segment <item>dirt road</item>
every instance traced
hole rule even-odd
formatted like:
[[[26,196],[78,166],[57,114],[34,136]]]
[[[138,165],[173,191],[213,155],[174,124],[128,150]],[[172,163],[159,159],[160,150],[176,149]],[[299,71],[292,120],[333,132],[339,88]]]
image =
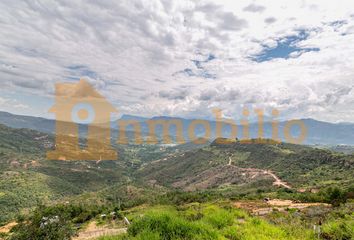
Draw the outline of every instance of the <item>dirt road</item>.
[[[243,168],[233,165],[232,164],[232,159],[233,158],[229,157],[229,161],[227,165],[230,166],[232,166],[244,171],[246,171],[254,173],[253,178],[261,173],[271,176],[274,180],[273,185],[276,186],[280,186],[289,189],[291,189],[291,186],[287,183],[283,181],[277,176],[272,172],[268,170],[252,168]]]
[[[269,171],[264,171],[264,173],[269,175],[273,177],[275,181],[274,180],[273,185],[278,186],[282,186],[286,188],[291,189],[291,188],[287,183],[283,181],[273,173]]]
[[[105,236],[109,236],[123,234],[127,232],[127,228],[111,228],[107,226],[98,226],[97,227],[96,222],[91,222],[85,229],[79,232],[78,236],[73,238],[73,240],[91,240],[95,239],[99,237]]]

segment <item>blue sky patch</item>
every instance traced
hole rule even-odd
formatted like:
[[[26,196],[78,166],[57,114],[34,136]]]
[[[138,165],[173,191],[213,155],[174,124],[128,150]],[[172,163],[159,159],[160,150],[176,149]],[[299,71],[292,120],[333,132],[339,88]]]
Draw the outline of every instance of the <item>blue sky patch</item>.
[[[185,68],[184,70],[174,73],[173,76],[177,75],[178,74],[184,74],[190,77],[200,77],[208,79],[215,79],[216,77],[216,75],[209,72],[203,65],[203,64],[211,61],[217,58],[211,53],[206,56],[205,60],[197,60],[193,59],[191,60],[194,64],[196,68],[196,70],[194,70],[190,68]]]
[[[292,53],[299,53],[299,57],[302,53],[307,52],[316,51],[320,51],[320,49],[318,48],[301,48],[296,45],[300,42],[307,39],[309,35],[307,32],[302,30],[303,31],[299,31],[297,35],[294,35],[283,38],[277,40],[277,46],[273,48],[270,48],[264,45],[263,44],[264,49],[260,54],[252,57],[253,60],[257,62],[261,62],[270,61],[270,60],[279,58],[286,59],[290,58]]]
[[[217,58],[212,54],[208,54],[207,58],[204,60],[193,60],[193,59],[191,60],[195,65],[198,69],[203,69],[205,68],[201,65],[204,63],[206,63],[215,59]]]
[[[70,70],[70,76],[67,76],[68,79],[79,79],[82,77],[86,76],[92,78],[97,78],[98,76],[98,74],[94,71],[89,69],[87,66],[83,65],[71,65],[66,68],[69,70]]]
[[[339,20],[331,22],[330,21],[329,25],[335,28],[338,28],[343,26],[348,23],[346,22],[348,21],[342,20]]]
[[[207,71],[203,69],[202,70],[194,71],[193,70],[189,68],[185,68],[184,70],[180,71],[177,72],[172,75],[174,76],[179,74],[183,74],[189,77],[200,77],[208,79],[214,79],[216,78],[215,74],[212,74]]]
[[[189,76],[195,76],[195,75],[192,69],[188,68],[184,69],[183,72]]]

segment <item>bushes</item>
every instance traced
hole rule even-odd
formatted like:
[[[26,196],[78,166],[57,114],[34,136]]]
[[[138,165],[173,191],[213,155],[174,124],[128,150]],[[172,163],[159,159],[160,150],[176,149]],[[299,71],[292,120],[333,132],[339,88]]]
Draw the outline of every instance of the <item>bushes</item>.
[[[303,214],[296,212],[281,212],[273,213],[273,216],[266,216],[267,222],[264,218],[253,217],[242,210],[236,209],[228,202],[219,202],[217,203],[192,203],[176,207],[171,206],[139,207],[125,212],[125,214],[132,222],[128,229],[128,233],[123,235],[99,238],[101,240],[200,240],[228,239],[233,240],[261,240],[314,239],[313,225],[315,220],[307,212]],[[29,218],[18,219],[19,224],[16,228],[11,240],[44,240],[69,239],[75,232],[74,225],[93,218],[100,213],[107,213],[109,209],[93,206],[60,205],[51,207],[40,207]],[[353,203],[342,204],[339,208],[332,208],[330,213],[320,215],[323,220],[321,239],[328,240],[348,240],[354,239],[354,227]]]
[[[345,192],[336,187],[334,188],[328,188],[324,194],[325,201],[329,202],[330,203],[335,206],[339,206],[341,203],[345,203],[347,201],[346,194]]]
[[[320,202],[332,204],[335,208],[342,204],[347,202],[350,199],[354,199],[354,187],[343,188],[335,187],[329,187],[321,189],[318,193],[304,192],[302,193],[290,191],[285,189],[279,189],[276,194],[276,198],[287,199],[298,200],[302,202]]]
[[[272,239],[282,240],[295,239],[290,236],[282,229],[276,226],[270,224],[263,220],[257,218],[253,218],[249,221],[247,221],[241,226],[237,226],[232,237],[235,239],[259,240],[274,240]]]
[[[322,230],[321,237],[327,240],[350,240],[354,239],[354,202],[350,202],[342,205],[340,207],[335,209],[334,211],[329,214],[328,219],[322,226]]]
[[[186,239],[217,239],[218,235],[215,231],[209,228],[201,222],[192,222],[185,219],[180,216],[176,213],[171,211],[155,211],[153,212],[147,213],[144,217],[134,222],[128,230],[129,235],[140,239],[148,233],[153,234],[150,236],[159,236],[158,240],[159,239],[169,240]],[[149,237],[144,239],[150,239]]]
[[[198,202],[205,202],[209,201],[214,198],[217,198],[213,194],[207,191],[195,192],[172,191],[171,191],[164,195],[163,198],[160,203],[165,204],[163,203],[179,205],[187,203]],[[219,196],[217,196],[217,197],[221,197]]]
[[[321,235],[322,239],[335,240],[349,240],[354,239],[354,220],[350,221],[336,220],[326,223],[323,227],[323,231]]]
[[[74,232],[70,218],[67,212],[62,210],[59,206],[58,208],[38,208],[29,219],[20,223],[15,227],[14,232],[10,239],[13,240],[25,240],[29,239],[34,240],[40,240],[44,239],[49,240],[66,239],[70,239]]]
[[[25,240],[29,239],[34,240],[40,240],[44,239],[49,240],[54,240],[61,239],[59,240],[70,239],[75,234],[76,230],[74,225],[83,223],[93,218],[98,214],[105,210],[104,208],[93,206],[67,205],[56,205],[51,207],[40,206],[27,218],[18,218],[19,223],[13,230],[13,234],[9,240]]]
[[[186,239],[197,240],[208,239],[253,240],[269,240],[308,239],[306,233],[297,238],[293,237],[284,228],[270,224],[264,220],[249,216],[244,212],[238,209],[222,207],[212,204],[191,204],[175,210],[168,208],[164,208],[160,207],[156,210],[145,213],[145,215],[132,220],[132,224],[128,230],[128,234],[124,236],[110,237],[101,238],[100,240],[121,240],[125,239],[160,240],[182,240]],[[198,218],[190,218],[191,214],[193,216],[198,215]]]
[[[219,229],[226,228],[224,227],[231,226],[234,222],[234,217],[232,213],[226,210],[222,209],[214,209],[212,210],[206,211],[205,217],[204,220],[211,225],[216,228]]]

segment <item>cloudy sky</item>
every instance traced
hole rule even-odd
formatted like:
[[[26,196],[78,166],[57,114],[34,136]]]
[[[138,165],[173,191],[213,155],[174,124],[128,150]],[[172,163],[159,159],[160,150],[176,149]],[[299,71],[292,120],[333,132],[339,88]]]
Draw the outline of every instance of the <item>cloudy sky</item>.
[[[264,108],[267,113],[273,108],[280,110],[282,118],[315,118],[320,120],[354,122],[354,1],[308,0],[283,1],[273,0],[256,1],[242,0],[199,1],[181,0],[74,0],[18,0],[1,0],[0,5],[0,110],[29,115],[53,117],[47,113],[54,101],[54,84],[60,82],[74,82],[84,78],[113,103],[121,113],[148,116],[164,115],[190,117],[210,118],[214,107],[222,109],[225,116],[239,119],[242,107]]]

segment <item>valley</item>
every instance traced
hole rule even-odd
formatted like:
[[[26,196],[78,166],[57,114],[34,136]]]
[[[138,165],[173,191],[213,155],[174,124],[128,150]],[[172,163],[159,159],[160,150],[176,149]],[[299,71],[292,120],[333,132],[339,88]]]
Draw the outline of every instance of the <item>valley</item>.
[[[339,221],[346,226],[352,227],[354,156],[306,145],[297,145],[282,142],[263,144],[256,141],[246,144],[241,141],[216,139],[203,145],[188,143],[181,145],[138,145],[130,144],[113,146],[119,153],[118,160],[102,161],[64,161],[46,160],[45,153],[54,147],[54,138],[52,134],[24,128],[17,129],[0,124],[0,223],[1,227],[0,239],[25,239],[18,234],[34,230],[35,224],[40,224],[44,216],[59,216],[65,220],[63,226],[71,228],[73,239],[136,239],[140,230],[131,230],[139,226],[141,217],[146,222],[172,218],[184,224],[207,224],[215,233],[207,232],[208,236],[222,236],[227,239],[252,239],[246,237],[246,225],[256,234],[255,221],[261,221],[276,232],[263,239],[287,239],[285,232],[295,239],[312,239],[312,224],[322,219],[330,224],[334,221]],[[286,221],[298,221],[302,217],[305,224],[303,235],[294,230],[301,226],[300,222],[295,223],[290,230],[286,225]],[[234,214],[242,216],[226,223],[218,223],[222,218],[231,219]],[[277,214],[289,220],[273,225],[277,221]],[[334,217],[335,211],[341,211],[345,218]],[[226,228],[237,229],[238,233],[226,233]],[[133,225],[129,226],[124,223],[123,217],[127,217]],[[114,219],[108,217],[112,212]],[[112,238],[105,235],[117,235]],[[309,217],[315,212],[316,217]]]
[[[309,0],[285,1],[251,0],[115,0],[1,0],[0,8],[0,240],[354,240],[354,43],[354,1]]]

